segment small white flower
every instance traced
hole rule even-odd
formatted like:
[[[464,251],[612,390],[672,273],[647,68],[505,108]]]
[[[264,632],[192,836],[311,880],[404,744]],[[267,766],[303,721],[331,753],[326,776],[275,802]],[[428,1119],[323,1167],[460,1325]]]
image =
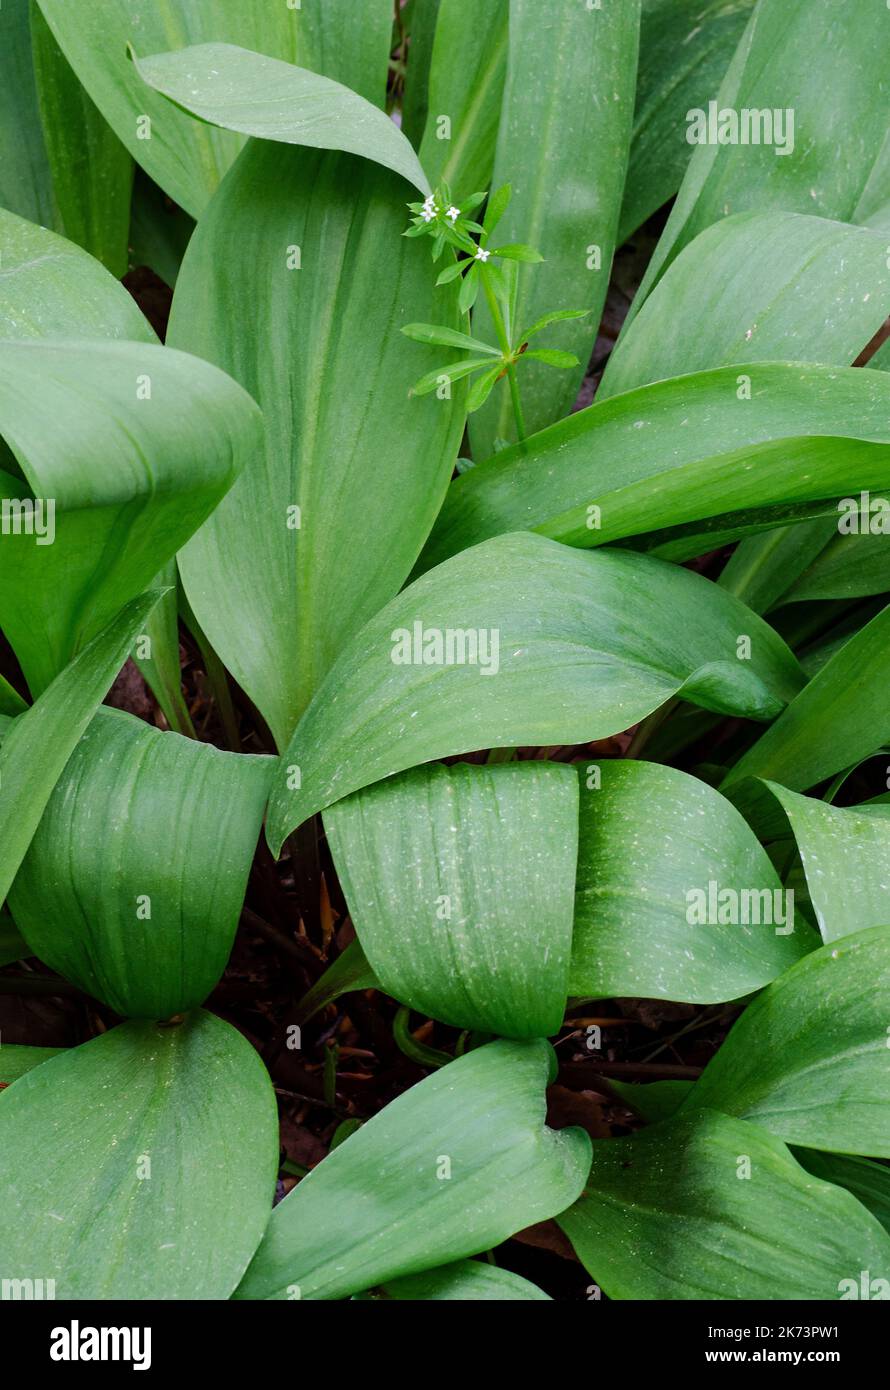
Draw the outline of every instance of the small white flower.
[[[460,209],[455,206],[451,206],[447,212],[447,216],[453,225],[455,223],[460,215]]]
[[[436,211],[424,205],[421,215],[424,222],[428,224],[434,220],[436,215]]]
[[[475,259],[486,263],[490,258],[491,252],[481,247],[477,247]]]

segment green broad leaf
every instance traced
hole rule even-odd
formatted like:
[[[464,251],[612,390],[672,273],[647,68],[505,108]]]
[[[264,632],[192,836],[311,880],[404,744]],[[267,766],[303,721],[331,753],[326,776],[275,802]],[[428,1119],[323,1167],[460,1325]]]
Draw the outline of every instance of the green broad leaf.
[[[385,113],[350,88],[305,68],[227,43],[208,43],[145,57],[132,54],[134,66],[143,82],[181,109],[211,126],[272,142],[355,154],[395,172],[426,195],[431,187],[411,143]],[[145,43],[139,42],[140,55],[146,55]]]
[[[428,113],[429,81],[437,23],[441,0],[414,0],[406,17],[404,6],[401,14],[403,23],[407,20],[410,41],[408,51],[408,60],[403,94],[401,128],[414,146],[419,149],[426,124]]]
[[[6,728],[0,748],[0,904],[4,901],[30,843],[54,787],[79,740],[123,664],[136,636],[141,630],[161,594],[155,590],[130,601],[37,700],[35,704]]]
[[[766,853],[739,812],[714,789],[683,772],[656,764],[619,760],[581,766],[580,836],[569,994],[597,998],[633,996],[712,1004],[739,998],[767,984],[820,942],[804,921],[795,922],[794,907]]]
[[[451,346],[465,350],[481,351],[500,358],[500,350],[467,334],[443,326],[417,323],[404,325],[400,331],[412,341],[443,346]]]
[[[756,0],[642,0],[639,67],[632,138],[617,242],[619,246],[677,192],[694,148],[686,141],[688,110],[705,107],[717,91]]]
[[[879,750],[890,738],[890,711],[887,704],[887,689],[890,676],[890,605],[841,646],[772,725],[738,761],[721,784],[721,791],[735,795],[747,777],[769,780],[791,790],[802,791]]]
[[[886,234],[821,218],[786,212],[748,212],[723,219],[701,233],[673,262],[610,357],[598,393],[599,401],[654,381],[731,364],[778,360],[850,366],[879,329],[890,311],[890,270]]]
[[[28,709],[28,704],[9,683],[4,677],[0,676],[0,717],[14,717]]]
[[[890,168],[883,153],[887,131],[883,93],[890,56],[890,32],[883,4],[860,5],[838,42],[836,0],[759,0],[717,94],[687,120],[686,139],[696,143],[674,206],[628,317],[628,325],[673,259],[705,228],[728,215],[751,210],[801,212],[857,223],[890,194]],[[882,180],[883,199],[874,181],[876,169]],[[844,160],[836,158],[839,147],[845,150]]]
[[[840,808],[790,791],[773,782],[766,782],[768,787],[786,815],[799,850],[813,909],[824,941],[829,942],[874,926],[886,925],[890,920],[887,898],[887,888],[890,872],[890,821],[882,813],[886,808],[862,807]]]
[[[680,1080],[668,1080],[643,1084],[635,1083],[625,1083],[609,1078],[608,1087],[647,1124],[654,1124],[672,1117],[686,1098],[694,1083]]]
[[[420,161],[434,187],[447,181],[459,196],[490,186],[507,69],[509,0],[440,0],[429,74],[426,121],[420,148]],[[409,61],[409,80],[414,57],[413,39]]]
[[[890,928],[882,926],[844,937],[809,954],[766,989],[746,1009],[684,1103],[684,1110],[707,1105],[749,1119],[787,1142],[810,1148],[877,1157],[890,1157],[890,1117],[886,1101],[890,1079],[886,993],[890,983]]]
[[[0,1238],[0,1263],[10,1278],[53,1279],[57,1299],[227,1299],[236,1286],[261,1237],[271,1209],[278,1159],[278,1118],[272,1085],[258,1054],[236,1030],[215,1016],[200,1011],[173,1027],[130,1021],[34,1068],[0,1098],[0,1187],[5,1215]]]
[[[101,115],[69,65],[36,3],[31,4],[31,32],[34,70],[42,128],[58,215],[58,227],[69,239],[85,249],[119,278],[128,270],[128,243],[133,172],[133,158]]]
[[[296,731],[271,798],[267,835],[276,853],[286,835],[310,815],[355,790],[419,763],[480,748],[585,743],[625,730],[676,694],[711,710],[762,719],[775,716],[803,679],[791,654],[772,629],[697,574],[617,549],[586,554],[525,533],[499,538],[465,552],[413,583],[368,623],[339,656]],[[738,634],[750,635],[752,660],[738,660]]]
[[[586,306],[592,311],[589,321],[565,322],[555,329],[552,346],[576,354],[580,366],[558,378],[542,363],[525,371],[522,386],[523,411],[528,430],[534,433],[570,412],[593,347],[610,276],[631,134],[639,37],[640,0],[626,0],[594,9],[557,0],[510,0],[508,67],[492,186],[512,181],[513,198],[500,226],[505,242],[528,242],[543,254],[546,264],[520,268],[514,323],[529,322],[555,307]],[[491,456],[496,438],[516,439],[509,391],[494,393],[471,422],[470,435],[477,460]],[[485,339],[493,336],[488,304],[479,301],[473,331]]]
[[[38,694],[118,609],[122,600],[141,592],[208,516],[232,484],[247,459],[257,455],[262,425],[256,405],[237,384],[209,364],[149,343],[51,339],[44,342],[0,342],[0,431],[17,459],[28,486],[12,489],[15,510],[0,544],[0,623],[17,655],[32,693]]]
[[[30,18],[30,0],[7,0],[0,8],[0,206],[34,222],[53,224],[56,213],[50,169],[41,125],[31,43]]]
[[[797,1160],[805,1170],[820,1180],[847,1189],[879,1222],[890,1234],[890,1169],[886,1165],[862,1158],[820,1152],[816,1150],[801,1149],[794,1151]]]
[[[565,1010],[572,931],[573,893],[578,831],[578,787],[573,768],[562,764],[528,761],[488,766],[431,764],[378,783],[328,808],[323,819],[335,865],[362,948],[383,990],[414,1010],[460,1028],[514,1037],[548,1036],[558,1032]]]
[[[245,141],[241,136],[198,123],[140,82],[128,57],[128,44],[135,44],[140,53],[151,53],[178,45],[201,45],[213,41],[259,51],[287,61],[299,61],[301,13],[282,3],[245,6],[242,0],[214,0],[213,5],[197,4],[192,0],[153,0],[148,7],[140,0],[90,0],[90,4],[73,6],[69,0],[38,0],[40,9],[70,65],[96,105],[133,157],[176,203],[197,218]]]
[[[791,527],[782,527],[750,536],[738,543],[716,582],[758,613],[766,612],[780,603],[798,576],[804,573],[812,560],[820,555],[837,531],[838,510],[831,517],[819,515]]]
[[[862,1268],[881,1280],[890,1278],[890,1240],[878,1221],[847,1191],[811,1176],[794,1159],[784,1144],[755,1125],[707,1110],[669,1120],[626,1139],[599,1141],[593,1145],[593,1162],[585,1194],[557,1219],[584,1265],[610,1299],[685,1300],[837,1300],[851,1279],[858,1288]]]
[[[864,508],[859,494],[849,500],[866,525],[873,524],[888,529],[871,532],[863,529],[861,534],[838,534],[837,523],[823,523],[823,540],[828,536],[828,543],[815,554],[796,580],[782,590],[780,597],[782,603],[832,599],[851,599],[890,592],[890,508],[886,518],[875,509],[875,499],[867,498]]]
[[[0,336],[4,340],[62,338],[126,339],[156,344],[158,339],[129,293],[97,260],[69,240],[12,213],[0,210]]]
[[[65,1049],[8,1044],[1,1044],[0,1049],[0,1090],[7,1087],[31,1070],[51,1058],[60,1054]]]
[[[393,174],[352,158],[253,142],[239,160],[195,232],[177,284],[168,341],[222,367],[254,396],[265,413],[266,451],[256,449],[242,479],[180,555],[180,569],[191,606],[215,650],[265,717],[280,747],[285,746],[304,708],[342,645],[404,584],[441,504],[458,450],[464,421],[462,388],[444,400],[410,401],[407,393],[421,371],[434,367],[442,351],[411,343],[397,330],[414,320],[461,327],[454,289],[435,290],[426,249],[402,237],[402,193]]]
[[[207,744],[160,731],[123,712],[102,709],[82,737],[57,784],[9,894],[9,909],[35,956],[125,1017],[164,1019],[200,1005],[216,985],[229,958],[276,760],[222,752]]]
[[[493,1043],[470,1052],[422,1081],[383,1109],[329,1155],[275,1208],[262,1241],[235,1297],[251,1299],[336,1299],[490,1249],[525,1226],[553,1216],[575,1201],[583,1186],[592,1151],[589,1138],[580,1128],[555,1132],[545,1126],[545,1088],[555,1071],[555,1055],[544,1039]]]
[[[364,0],[357,6],[354,0],[314,0],[297,7],[300,12],[293,17],[297,26],[298,60],[301,66],[331,78],[349,88],[379,108],[385,108],[393,23],[393,8],[391,0]]]
[[[366,1301],[372,1298],[417,1301],[553,1301],[541,1289],[513,1272],[491,1265],[480,1260],[464,1260],[419,1274],[386,1282],[377,1292],[353,1296]]]
[[[5,907],[0,907],[0,967],[19,961],[28,957],[31,953],[26,943],[16,928],[12,918]],[[2,1035],[0,1035],[0,1047],[2,1047]]]
[[[890,484],[890,378],[879,371],[766,362],[751,367],[724,367],[645,386],[582,410],[484,462],[452,484],[421,562],[424,568],[492,535],[528,528],[573,546],[590,547],[633,537],[665,558],[681,560],[705,553],[745,533],[782,525],[815,512],[838,515],[836,500],[866,487],[878,492]]]

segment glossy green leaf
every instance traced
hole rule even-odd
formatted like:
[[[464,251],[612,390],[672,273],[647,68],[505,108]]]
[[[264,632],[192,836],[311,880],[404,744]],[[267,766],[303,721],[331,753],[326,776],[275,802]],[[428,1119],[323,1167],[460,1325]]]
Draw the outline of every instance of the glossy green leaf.
[[[749,212],[726,218],[701,233],[674,261],[611,356],[598,391],[598,401],[658,380],[726,365],[781,360],[850,366],[890,313],[890,267],[885,234],[799,213]]]
[[[28,709],[6,729],[0,749],[0,902],[4,901],[56,783],[79,740],[123,664],[133,642],[160,596],[155,590],[130,601]]]
[[[693,150],[686,138],[688,109],[705,106],[718,90],[756,0],[642,0],[639,65],[632,139],[618,235],[619,246],[678,190]]]
[[[270,802],[267,838],[276,852],[287,834],[310,815],[355,790],[417,763],[485,747],[589,742],[626,729],[676,694],[706,708],[757,718],[771,718],[799,686],[801,676],[787,648],[764,623],[699,576],[649,558],[619,551],[582,553],[530,534],[500,537],[461,554],[415,582],[372,619],[341,653],[296,731]],[[753,661],[738,661],[738,634],[751,635]]]
[[[420,149],[420,160],[433,187],[445,180],[459,198],[488,187],[491,183],[507,68],[509,0],[487,0],[483,6],[475,0],[440,0],[429,77],[426,124]]]
[[[890,982],[890,927],[881,926],[839,939],[808,955],[767,988],[749,1005],[690,1093],[683,1110],[707,1105],[751,1120],[788,1142],[805,1147],[890,1158],[890,1113],[887,1102],[890,1068],[886,995]]]
[[[264,1237],[236,1296],[253,1299],[334,1299],[489,1249],[524,1227],[564,1210],[581,1192],[590,1159],[590,1140],[579,1128],[557,1133],[546,1127],[544,1090],[556,1061],[551,1048],[541,1039],[522,1042],[496,1042],[467,1054],[410,1089],[365,1123],[360,1130],[336,1148],[275,1208]]]
[[[20,339],[72,338],[121,339],[157,343],[156,336],[129,293],[92,257],[68,239],[0,209],[0,337],[7,340]]]
[[[757,777],[770,780],[792,790],[806,790],[828,776],[869,756],[890,739],[890,711],[886,697],[890,673],[890,605],[847,641],[831,658],[731,770],[720,788],[726,793],[732,788],[734,796],[746,778]]]
[[[255,397],[266,415],[266,452],[256,452],[241,481],[179,557],[185,589],[200,623],[222,660],[260,709],[282,748],[330,663],[348,639],[397,591],[411,569],[441,503],[459,446],[463,420],[463,391],[455,389],[451,400],[408,400],[409,388],[420,372],[441,360],[443,350],[410,343],[398,329],[415,320],[460,327],[454,288],[435,290],[427,250],[403,237],[403,196],[395,177],[365,161],[256,142],[246,150],[205,215],[190,245],[176,289],[169,341],[223,367]]]
[[[0,907],[0,967],[19,961],[28,957],[30,953],[26,943],[16,928],[14,922],[5,907]],[[2,1046],[2,1035],[0,1035],[0,1046]]]
[[[214,4],[197,4],[192,0],[153,0],[150,6],[139,0],[90,0],[89,5],[72,5],[69,0],[38,0],[41,10],[71,66],[102,114],[131,154],[174,201],[195,217],[201,212],[243,144],[243,137],[198,123],[141,83],[128,57],[127,47],[131,42],[141,54],[213,41],[237,45],[290,61],[298,61],[300,12],[283,3],[246,3],[242,0],[214,0]]]
[[[508,1270],[491,1265],[479,1260],[466,1260],[396,1280],[387,1281],[376,1295],[358,1295],[366,1300],[370,1297],[414,1301],[551,1301],[548,1295],[532,1283]]]
[[[780,603],[787,590],[806,569],[812,559],[818,557],[837,530],[838,512],[836,508],[831,516],[819,515],[790,527],[782,527],[750,536],[740,542],[722,570],[717,582],[757,612],[763,613]]]
[[[401,117],[401,128],[417,149],[420,145],[426,124],[428,111],[429,79],[437,21],[441,0],[413,0],[406,14],[409,30],[408,62],[405,75]],[[401,19],[405,23],[406,13],[403,6]]]
[[[32,221],[51,224],[55,216],[52,180],[41,125],[32,56],[29,12],[31,0],[7,0],[0,8],[0,206]]]
[[[136,1022],[124,1024],[31,1070],[0,1097],[0,1186],[5,1214],[0,1237],[0,1264],[10,1277],[53,1279],[58,1299],[225,1299],[232,1292],[260,1239],[271,1209],[278,1157],[277,1111],[271,1084],[259,1056],[235,1028],[202,1011],[171,1028]]]
[[[390,0],[364,0],[357,6],[354,0],[304,0],[296,16],[298,43],[298,60],[301,66],[331,78],[358,93],[368,101],[381,108],[385,106],[394,9]]]
[[[589,307],[591,319],[564,323],[552,331],[547,345],[575,353],[581,365],[558,375],[539,363],[523,371],[522,398],[527,431],[536,432],[570,412],[591,353],[610,276],[631,133],[639,39],[640,0],[626,0],[594,9],[557,0],[510,0],[508,67],[492,185],[513,184],[513,198],[498,231],[503,242],[528,242],[544,254],[545,265],[520,268],[515,321],[530,321],[553,309]],[[470,426],[476,460],[492,455],[497,438],[516,439],[509,391],[494,392]],[[487,307],[482,301],[476,311],[474,331],[490,340],[492,327]]]
[[[638,1083],[624,1083],[608,1078],[609,1089],[620,1097],[622,1101],[648,1124],[654,1124],[673,1116],[686,1098],[694,1082],[678,1080],[667,1080],[642,1084]]]
[[[363,951],[359,939],[354,939],[326,969],[312,987],[302,998],[296,1011],[295,1021],[301,1024],[307,1022],[328,1005],[334,1002],[344,994],[353,992],[379,988],[379,983]]]
[[[806,923],[795,924],[793,905],[767,855],[736,808],[705,783],[670,767],[628,760],[581,765],[580,837],[569,993],[594,998],[629,996],[710,1003],[736,999],[763,986],[819,943]]]
[[[60,1053],[65,1049],[8,1044],[1,1044],[0,1049],[0,1088],[6,1087],[31,1070]]]
[[[680,560],[707,552],[749,531],[762,530],[814,512],[837,514],[836,499],[864,487],[880,492],[890,481],[890,378],[879,372],[766,362],[751,368],[726,367],[649,385],[596,404],[504,451],[454,481],[420,564],[427,567],[493,534],[529,528],[574,546],[587,547],[638,536],[665,558]]]
[[[585,1195],[558,1220],[588,1270],[610,1299],[722,1300],[837,1300],[848,1278],[858,1283],[863,1268],[877,1278],[890,1278],[890,1240],[878,1221],[848,1192],[812,1177],[797,1164],[785,1145],[756,1126],[707,1110],[664,1122],[631,1138],[594,1143],[593,1162]]]
[[[69,65],[36,3],[31,4],[31,30],[34,68],[44,141],[51,173],[59,230],[105,265],[116,277],[124,276],[128,267],[128,241],[133,173],[133,158],[105,121]]]
[[[813,1150],[802,1149],[796,1151],[795,1157],[807,1171],[823,1181],[845,1188],[876,1217],[886,1231],[890,1232],[890,1168],[883,1164],[866,1159],[835,1154],[828,1154]]]
[[[346,86],[304,68],[228,44],[213,43],[147,56],[143,45],[133,60],[142,81],[180,108],[210,125],[273,142],[358,155],[398,174],[425,194],[430,191],[425,173],[409,141],[385,113]]]
[[[832,599],[849,599],[890,592],[890,533],[865,531],[861,534],[839,534],[836,520],[824,524],[823,540],[827,534],[828,541],[813,557],[794,582],[782,589],[779,597],[782,603]],[[852,499],[862,516],[862,498],[857,494]],[[872,498],[865,503],[865,517],[875,519],[876,514],[868,511]],[[886,524],[881,517],[878,524]]]
[[[518,1038],[556,1034],[564,1016],[572,935],[573,890],[578,834],[578,787],[572,768],[561,764],[527,761],[489,766],[431,764],[379,783],[329,807],[323,820],[337,871],[362,948],[383,990],[411,1008],[455,1026]]]
[[[143,590],[211,512],[259,445],[261,420],[255,404],[238,385],[209,364],[151,343],[53,340],[45,342],[0,342],[0,429],[30,486],[3,477],[5,491],[21,498],[27,514],[14,517],[0,544],[0,623],[15,651],[33,693],[37,694],[111,617],[123,600]]]
[[[56,786],[9,895],[9,908],[34,955],[123,1016],[158,1019],[181,1013],[202,1003],[223,974],[236,930],[275,760],[227,753],[172,733],[163,733],[127,714],[102,710],[81,739]]]
[[[790,791],[773,782],[766,782],[787,816],[800,854],[812,906],[824,941],[829,942],[872,926],[886,925],[890,920],[888,893],[890,889],[890,820],[880,813],[886,808],[855,807],[841,808]]]
[[[873,174],[881,158],[887,132],[884,86],[890,58],[890,35],[885,6],[871,1],[847,12],[841,34],[835,0],[759,0],[714,101],[714,119],[707,129],[688,122],[687,138],[701,134],[707,142],[696,144],[669,220],[631,310],[630,318],[641,308],[648,293],[681,249],[712,223],[736,212],[777,210],[803,212],[850,222],[862,221],[874,202]],[[734,141],[719,143],[719,116],[722,111],[735,111],[738,130]],[[747,111],[749,129],[741,123]]]

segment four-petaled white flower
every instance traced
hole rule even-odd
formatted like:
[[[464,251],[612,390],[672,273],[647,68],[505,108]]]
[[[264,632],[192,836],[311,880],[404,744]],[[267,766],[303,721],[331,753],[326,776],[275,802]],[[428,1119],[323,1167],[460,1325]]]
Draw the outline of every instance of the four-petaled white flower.
[[[455,223],[460,215],[460,209],[455,206],[451,206],[447,212],[447,216],[453,225]]]
[[[430,193],[424,201],[421,216],[426,223],[433,221],[438,214],[439,209],[436,204],[434,195]]]
[[[421,214],[424,222],[428,224],[434,220],[436,216],[436,209],[425,206],[424,207]]]
[[[491,252],[481,247],[477,247],[475,259],[484,262],[489,260]]]

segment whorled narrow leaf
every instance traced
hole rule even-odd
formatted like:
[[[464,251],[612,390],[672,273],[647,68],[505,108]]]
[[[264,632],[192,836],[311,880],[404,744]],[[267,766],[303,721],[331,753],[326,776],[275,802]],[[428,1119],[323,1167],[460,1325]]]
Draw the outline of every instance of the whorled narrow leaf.
[[[747,1118],[788,1142],[810,1148],[877,1157],[890,1157],[890,1116],[886,1102],[890,1077],[886,999],[890,980],[890,926],[881,926],[839,939],[811,953],[763,991],[747,1008],[688,1096],[683,1111],[705,1105]]]
[[[858,1284],[861,1270],[867,1267],[876,1278],[890,1278],[890,1239],[874,1216],[848,1192],[811,1176],[796,1162],[784,1144],[757,1126],[706,1109],[661,1123],[630,1138],[595,1142],[593,1161],[584,1196],[558,1219],[588,1271],[611,1299],[709,1300],[713,1299],[838,1300],[850,1278]]]
[[[78,744],[54,790],[9,894],[9,908],[32,953],[124,1017],[164,1019],[202,1004],[223,973],[236,931],[275,760],[239,755],[158,730],[120,711],[99,712]]]
[[[580,1128],[555,1132],[545,1126],[545,1087],[556,1063],[551,1047],[541,1040],[499,1041],[466,1054],[393,1101],[332,1152],[275,1208],[264,1237],[235,1297],[251,1299],[335,1299],[487,1250],[522,1228],[564,1210],[581,1192],[590,1159],[590,1140]]]
[[[614,251],[631,134],[639,40],[640,0],[628,0],[595,8],[553,0],[510,0],[508,65],[492,186],[513,185],[513,200],[497,231],[500,243],[526,242],[543,253],[545,264],[520,267],[513,328],[518,331],[550,310],[588,308],[589,318],[563,322],[551,331],[547,345],[573,353],[580,361],[574,370],[554,372],[542,363],[523,370],[522,401],[527,430],[534,433],[570,411],[590,356],[607,290]],[[492,455],[496,440],[517,438],[509,391],[496,392],[472,419],[470,433],[476,460]],[[492,330],[488,307],[481,300],[474,318],[480,336],[490,338]]]
[[[32,221],[53,224],[55,213],[52,180],[40,119],[37,91],[32,58],[30,27],[30,0],[7,0],[0,8],[0,206]]]
[[[409,586],[351,640],[329,672],[293,736],[271,797],[267,836],[276,853],[286,835],[310,815],[355,790],[419,763],[484,747],[586,743],[626,729],[674,695],[716,711],[763,719],[775,716],[803,678],[791,654],[772,629],[697,574],[618,550],[583,553],[526,533],[501,537],[462,553]],[[740,634],[751,637],[751,660],[738,660]]]
[[[128,292],[95,258],[66,238],[6,211],[0,211],[0,337],[5,340],[63,338],[125,339],[157,344],[156,335]]]
[[[890,378],[880,371],[764,362],[756,366],[724,367],[645,386],[588,407],[465,473],[453,482],[420,563],[427,568],[471,544],[504,532],[529,528],[573,546],[589,547],[632,537],[667,558],[681,560],[707,552],[747,532],[767,529],[815,513],[837,515],[836,500],[861,487],[878,491],[890,482]]]
[[[90,4],[73,6],[69,0],[38,0],[42,13],[71,66],[100,111],[131,154],[172,199],[195,217],[199,215],[243,144],[243,137],[198,123],[141,83],[128,58],[127,46],[132,43],[141,54],[208,42],[232,44],[290,61],[298,61],[301,12],[285,4],[246,3],[242,0],[215,0],[210,6],[190,0],[154,0],[147,6],[140,0],[90,0]]]
[[[118,278],[125,274],[128,267],[128,239],[133,178],[133,160],[84,89],[58,45],[35,0],[31,4],[31,31],[34,69],[43,134],[51,175],[59,230],[101,262]]]
[[[0,1097],[0,1184],[4,1213],[0,1244],[0,1262],[10,1277],[53,1279],[58,1299],[226,1299],[236,1286],[261,1237],[271,1209],[278,1156],[277,1112],[271,1082],[257,1053],[234,1028],[211,1014],[200,1012],[169,1028],[142,1022],[125,1023],[32,1069]]]
[[[850,222],[864,220],[879,195],[872,176],[881,158],[886,136],[884,88],[890,56],[890,31],[884,6],[871,2],[845,14],[841,30],[836,0],[759,0],[717,94],[688,124],[688,136],[697,142],[670,217],[630,312],[629,321],[641,308],[651,289],[682,248],[713,222],[737,212],[768,209],[803,212]],[[890,163],[882,174],[890,183]]]
[[[720,789],[736,798],[748,777],[769,780],[799,792],[871,755],[890,739],[890,710],[887,703],[887,686],[890,673],[890,609],[889,605],[840,647],[772,725],[736,763],[722,783]]]
[[[440,0],[429,77],[426,124],[419,153],[420,161],[433,187],[445,180],[458,197],[487,189],[491,184],[507,67],[509,0],[490,0],[483,6],[472,0]]]
[[[0,540],[0,624],[12,644],[33,694],[38,694],[129,597],[141,592],[212,511],[261,442],[261,419],[257,407],[240,386],[206,362],[148,343],[52,339],[43,342],[0,342],[0,431],[20,466],[24,482],[2,475],[9,521]]]
[[[465,1260],[421,1273],[389,1281],[375,1291],[354,1297],[366,1300],[374,1298],[415,1301],[551,1301],[549,1295],[532,1283],[511,1271],[491,1265],[481,1260]]]
[[[529,761],[489,766],[432,764],[379,783],[329,807],[323,820],[337,871],[363,951],[383,990],[411,1008],[455,1026],[513,1037],[548,1036],[558,1031],[564,1015],[572,937],[573,890],[578,834],[578,785],[572,768],[561,764]]]
[[[0,1090],[7,1088],[20,1077],[65,1050],[56,1048],[20,1045],[5,1043],[0,1046]]]
[[[396,173],[423,193],[429,193],[429,183],[411,143],[383,111],[344,85],[305,68],[225,43],[207,43],[175,51],[151,53],[140,43],[133,65],[145,84],[177,106],[211,126],[269,141],[358,155]]]
[[[764,986],[819,942],[805,921],[795,922],[794,906],[764,850],[737,809],[705,783],[678,770],[654,764],[627,760],[581,765],[580,837],[569,991],[571,995],[597,998],[632,996],[710,1003],[738,998]]]
[[[767,786],[787,816],[800,854],[812,906],[824,941],[828,942],[873,926],[886,925],[890,920],[887,897],[890,892],[890,821],[883,806],[836,807],[820,800],[800,795],[768,781]]]
[[[205,215],[190,245],[177,286],[168,340],[215,363],[241,382],[264,409],[266,452],[256,450],[241,481],[179,557],[185,589],[199,622],[228,668],[261,710],[282,748],[338,650],[403,584],[436,516],[456,457],[464,418],[462,387],[448,399],[407,399],[417,374],[441,361],[442,350],[409,342],[398,329],[415,320],[459,326],[455,287],[436,289],[427,251],[404,236],[403,194],[394,175],[355,158],[254,142],[243,154]]]
[[[890,311],[890,269],[886,236],[867,229],[799,213],[747,212],[724,219],[702,232],[673,262],[610,357],[597,396],[598,401],[655,381],[726,365],[779,360],[850,366],[879,329]]]
[[[124,662],[134,641],[161,594],[154,590],[134,599],[95,637],[26,712],[0,730],[0,904],[5,899],[55,785],[73,751]]]
[[[795,1150],[795,1156],[802,1167],[819,1179],[846,1189],[879,1221],[886,1231],[890,1234],[890,1169],[884,1164],[861,1158],[804,1149]]]
[[[619,246],[654,212],[676,194],[693,151],[687,139],[687,114],[690,109],[705,107],[716,94],[756,0],[642,0],[639,66],[632,138],[618,234]]]

